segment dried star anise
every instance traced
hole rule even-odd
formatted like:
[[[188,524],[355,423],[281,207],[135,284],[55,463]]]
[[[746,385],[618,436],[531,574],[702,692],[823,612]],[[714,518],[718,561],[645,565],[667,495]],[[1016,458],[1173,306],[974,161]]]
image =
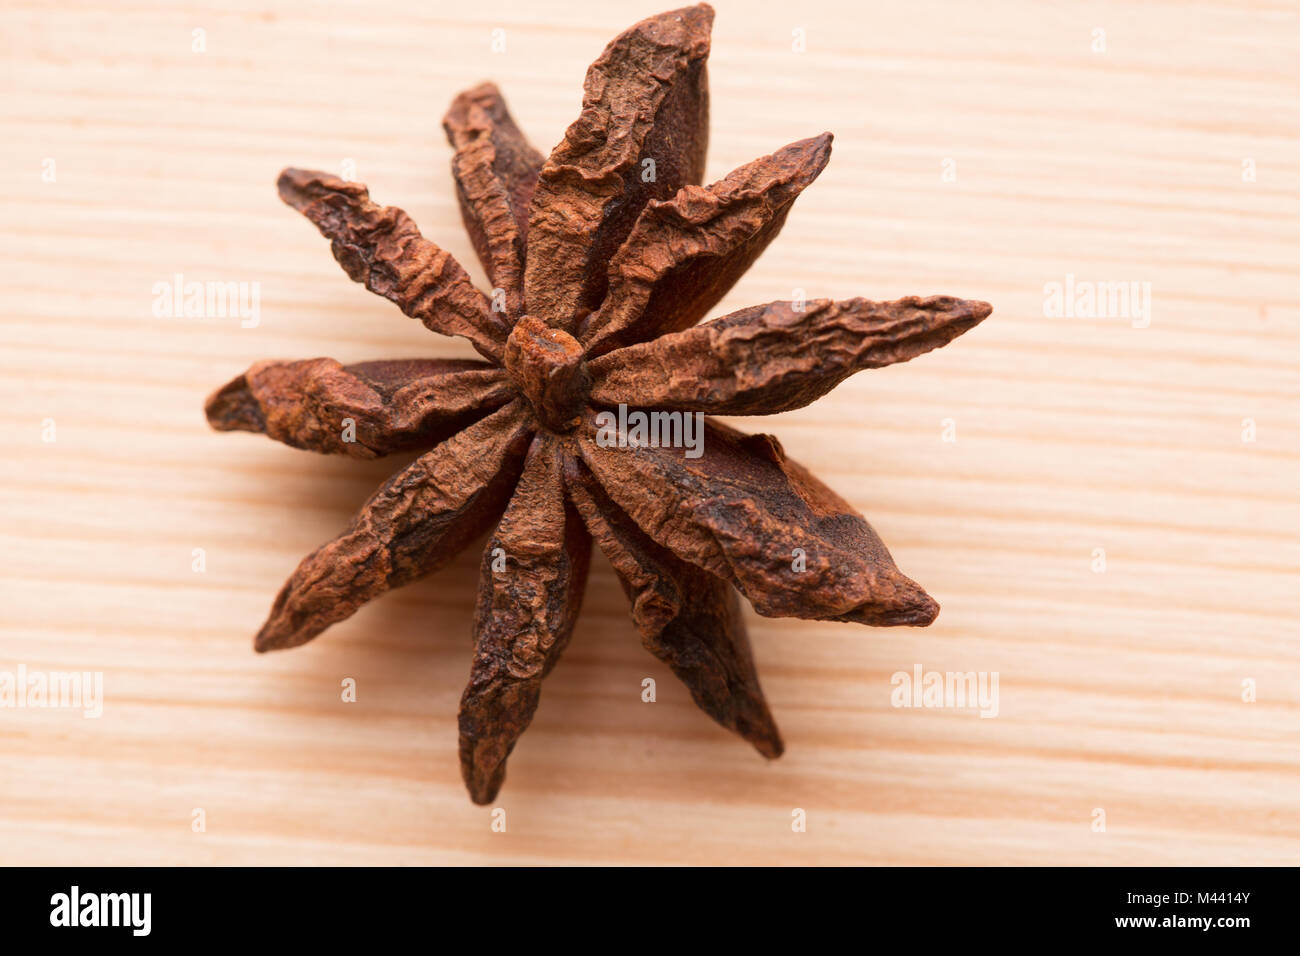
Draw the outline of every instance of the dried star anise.
[[[214,428],[256,431],[298,448],[370,458],[405,449],[433,449],[393,476],[368,500],[348,530],[304,560],[281,591],[255,643],[260,651],[301,645],[384,592],[434,571],[495,522],[482,562],[475,626],[476,650],[459,717],[462,772],[474,802],[491,802],[503,781],[506,758],[535,713],[542,681],[566,646],[579,610],[593,537],[620,576],[645,647],[674,671],[704,711],[772,758],[784,747],[758,683],[736,589],[762,614],[883,625],[929,625],[938,605],[899,570],[867,521],[785,453],[775,438],[706,422],[700,457],[670,447],[618,447],[599,440],[597,415],[616,406],[667,413],[770,414],[809,404],[855,371],[900,362],[945,344],[989,315],[989,304],[947,297],[768,303],[697,325],[775,237],[797,196],[828,163],[831,135],[802,140],[701,187],[707,138],[706,61],[713,10],[703,4],[645,19],[615,39],[588,71],[581,115],[546,161],[523,139],[495,86],[484,84],[458,96],[444,120],[463,219],[494,290],[484,296],[450,255],[423,237],[404,211],[371,203],[366,188],[327,174],[288,169],[279,176],[280,196],[319,227],[347,274],[438,333],[464,336],[487,361],[428,359],[341,364],[329,359],[258,363],[207,400],[207,415]]]

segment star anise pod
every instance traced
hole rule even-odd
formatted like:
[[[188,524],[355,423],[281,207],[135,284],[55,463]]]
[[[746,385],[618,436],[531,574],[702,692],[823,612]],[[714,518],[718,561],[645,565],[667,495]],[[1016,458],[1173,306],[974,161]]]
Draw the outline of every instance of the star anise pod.
[[[463,219],[494,290],[484,296],[450,255],[422,236],[406,212],[372,203],[365,187],[324,173],[287,169],[279,178],[280,196],[319,227],[346,273],[437,333],[466,337],[485,360],[401,360],[342,365],[330,359],[260,362],[209,398],[206,412],[214,428],[256,431],[298,448],[370,458],[405,449],[432,449],[390,478],[365,504],[347,531],[305,559],[281,591],[255,642],[259,651],[302,645],[380,594],[434,571],[495,523],[483,557],[475,624],[476,648],[459,718],[462,773],[475,802],[491,802],[502,783],[506,759],[536,712],[542,680],[564,651],[579,611],[593,538],[608,557],[628,595],[643,644],[684,682],[701,709],[771,758],[784,748],[757,678],[736,589],[762,614],[883,625],[927,625],[938,605],[899,570],[864,517],[784,453],[775,438],[705,422],[698,458],[671,447],[620,447],[601,438],[598,414],[619,407],[668,413],[773,414],[809,404],[855,371],[900,362],[945,344],[990,314],[989,304],[947,297],[768,303],[698,324],[779,232],[794,200],[829,161],[830,134],[796,142],[703,187],[708,107],[706,64],[713,10],[704,4],[645,19],[612,41],[587,72],[582,113],[546,161],[523,139],[495,86],[486,83],[457,96],[444,120]]]

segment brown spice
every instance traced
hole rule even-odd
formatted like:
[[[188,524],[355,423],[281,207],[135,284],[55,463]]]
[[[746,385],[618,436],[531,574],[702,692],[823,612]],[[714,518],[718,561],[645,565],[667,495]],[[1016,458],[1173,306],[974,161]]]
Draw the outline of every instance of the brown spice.
[[[629,598],[644,647],[674,670],[703,711],[772,758],[784,748],[757,678],[736,590],[761,614],[885,625],[927,625],[938,605],[899,570],[865,518],[785,454],[776,439],[706,422],[697,459],[671,447],[612,447],[598,440],[597,414],[614,406],[690,414],[767,415],[807,405],[858,370],[902,362],[945,344],[989,315],[989,304],[947,297],[768,303],[697,325],[779,232],[794,200],[828,163],[831,134],[795,143],[701,187],[708,128],[706,62],[713,11],[704,4],[645,19],[615,39],[588,71],[582,113],[546,162],[523,138],[495,87],[487,83],[458,96],[444,120],[464,222],[495,293],[482,295],[451,256],[424,237],[404,211],[371,203],[366,188],[323,173],[287,169],[279,179],[280,196],[319,227],[347,274],[438,333],[466,337],[487,361],[409,360],[342,365],[329,359],[258,363],[207,400],[213,427],[257,431],[298,448],[370,458],[405,449],[432,448],[373,494],[347,531],[305,559],[281,591],[255,643],[260,651],[301,645],[387,590],[434,571],[495,523],[483,560],[476,614],[476,650],[459,718],[462,773],[476,803],[493,801],[504,777],[506,759],[538,708],[540,684],[566,646],[579,610],[593,538],[610,560]]]

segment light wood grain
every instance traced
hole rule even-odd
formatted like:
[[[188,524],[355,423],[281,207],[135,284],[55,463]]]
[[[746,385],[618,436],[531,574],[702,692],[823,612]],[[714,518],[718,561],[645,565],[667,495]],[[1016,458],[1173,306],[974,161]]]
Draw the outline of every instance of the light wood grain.
[[[868,515],[902,566],[944,605],[934,627],[910,631],[749,617],[760,670],[789,751],[771,765],[711,723],[639,644],[609,565],[597,558],[574,640],[509,768],[505,834],[465,797],[456,766],[455,710],[467,671],[477,547],[440,574],[386,597],[304,649],[255,657],[250,638],[298,558],[335,533],[395,464],[314,457],[251,435],[210,433],[200,411],[206,393],[260,357],[470,356],[468,346],[433,336],[345,278],[312,228],[277,200],[273,179],[285,164],[338,170],[348,159],[379,201],[400,205],[482,281],[455,207],[439,120],[451,95],[483,78],[496,78],[533,143],[546,151],[577,114],[583,70],[613,34],[656,8],[643,3],[185,3],[6,2],[0,14],[0,285],[4,293],[0,359],[0,668],[102,670],[107,701],[98,721],[68,710],[0,710],[0,863],[1300,863],[1300,142],[1300,16],[1294,3],[717,3],[710,179],[795,139],[832,129],[836,152],[775,243],[717,311],[788,297],[950,293],[994,302],[995,316],[939,354],[853,378],[813,407],[757,423]],[[190,279],[260,282],[262,322],[154,318],[151,287],[179,272]],[[890,707],[891,675],[914,668],[999,673],[1000,714]],[[1152,283],[1152,323],[1044,317],[1044,283],[1076,278]],[[339,701],[344,677],[358,681],[358,703]],[[645,676],[658,680],[658,702],[640,702]],[[807,833],[791,832],[793,809],[807,811]],[[191,30],[206,30],[206,53],[191,52]],[[191,832],[193,808],[206,810],[207,832]],[[493,29],[505,29],[506,51],[490,53]],[[191,571],[193,548],[205,549],[206,573]]]

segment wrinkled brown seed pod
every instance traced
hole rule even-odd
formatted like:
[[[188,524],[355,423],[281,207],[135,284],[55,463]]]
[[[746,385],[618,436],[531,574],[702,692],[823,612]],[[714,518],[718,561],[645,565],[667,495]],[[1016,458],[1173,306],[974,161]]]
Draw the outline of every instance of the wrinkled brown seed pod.
[[[444,119],[464,222],[498,299],[483,295],[449,254],[425,238],[402,210],[373,204],[365,187],[319,172],[286,169],[278,181],[281,197],[319,227],[346,273],[438,333],[466,337],[486,361],[432,359],[340,364],[329,359],[258,363],[207,400],[212,427],[256,431],[295,447],[367,458],[407,449],[431,449],[380,487],[345,532],[305,559],[281,591],[255,643],[261,651],[301,645],[382,593],[440,568],[477,536],[495,526],[483,558],[475,621],[476,648],[459,720],[462,773],[474,802],[490,802],[503,782],[506,759],[537,710],[541,683],[566,646],[581,604],[593,538],[610,560],[627,594],[645,648],[673,669],[705,712],[771,758],[784,747],[758,682],[737,591],[761,614],[883,625],[928,625],[939,606],[900,571],[866,520],[783,451],[777,440],[705,421],[695,451],[636,443],[636,428],[609,425],[615,407],[676,415],[674,427],[687,428],[695,414],[764,415],[806,406],[858,370],[902,362],[945,344],[991,314],[989,304],[948,297],[768,303],[698,324],[777,235],[794,201],[828,163],[831,134],[798,141],[702,187],[708,128],[707,58],[713,10],[703,4],[645,19],[612,41],[588,71],[582,113],[546,161],[523,139],[495,86],[486,83],[458,96]],[[798,571],[790,559],[796,548],[806,559]]]

